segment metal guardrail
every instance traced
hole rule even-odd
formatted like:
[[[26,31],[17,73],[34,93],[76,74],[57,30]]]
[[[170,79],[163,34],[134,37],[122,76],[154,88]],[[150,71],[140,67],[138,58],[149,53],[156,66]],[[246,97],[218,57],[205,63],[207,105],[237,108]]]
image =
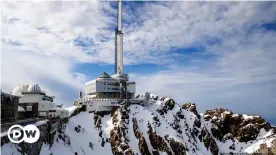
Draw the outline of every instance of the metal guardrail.
[[[88,99],[79,99],[78,101],[82,102],[93,101],[118,101],[118,102],[123,100],[119,99],[100,99],[90,98],[92,99],[86,98]],[[140,101],[144,101],[140,99],[127,99],[130,101],[138,101],[136,102]]]
[[[120,99],[91,99],[87,98],[89,99],[80,99],[79,101],[83,102],[92,101],[120,101]]]

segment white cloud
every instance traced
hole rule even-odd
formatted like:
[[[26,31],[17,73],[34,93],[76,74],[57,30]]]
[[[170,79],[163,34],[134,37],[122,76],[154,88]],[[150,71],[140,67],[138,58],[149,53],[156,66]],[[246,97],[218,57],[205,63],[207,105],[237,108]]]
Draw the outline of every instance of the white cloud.
[[[210,62],[210,60],[203,60],[201,67],[197,68],[190,68],[183,66],[177,66],[171,67],[166,71],[157,72],[150,75],[135,75],[134,77],[140,87],[138,89],[139,92],[149,91],[157,94],[171,96],[177,99],[180,103],[189,102],[193,102],[197,103],[198,107],[201,111],[218,107],[228,108],[236,112],[245,112],[257,115],[261,115],[268,118],[275,118],[275,104],[276,100],[273,93],[276,88],[276,73],[274,67],[276,65],[275,58],[276,60],[275,45],[276,41],[274,32],[253,32],[250,38],[230,38],[218,47],[209,47],[207,52],[220,52],[220,56],[217,57]],[[231,41],[236,41],[239,42],[230,48],[227,47]],[[242,44],[245,40],[248,45]],[[260,35],[263,39],[259,40]]]
[[[77,72],[76,71],[75,76],[78,82],[79,81],[81,83],[86,83],[86,76],[83,74]]]
[[[124,38],[125,62],[129,64],[152,63],[170,65],[169,70],[154,72],[150,75],[134,75],[140,92],[152,91],[162,95],[172,95],[182,101],[198,101],[202,109],[206,109],[205,103],[214,107],[222,103],[230,103],[225,105],[233,108],[235,104],[230,104],[232,100],[236,102],[251,102],[256,106],[255,111],[262,107],[264,111],[270,111],[272,105],[267,103],[265,107],[257,104],[261,99],[269,103],[275,103],[274,99],[269,95],[270,90],[275,89],[275,73],[274,69],[276,56],[275,52],[276,34],[272,31],[265,31],[257,27],[263,23],[272,22],[276,20],[276,8],[275,3],[257,2],[162,2],[158,3],[146,3],[143,7],[139,6],[135,8],[136,12],[124,12],[124,18],[128,25],[123,24]],[[40,83],[44,89],[57,96],[60,101],[64,102],[68,101],[66,93],[57,88],[53,88],[53,84],[44,81],[53,81],[58,83],[57,87],[70,87],[77,94],[77,90],[82,89],[86,76],[73,70],[74,65],[82,63],[113,63],[114,39],[113,27],[116,20],[112,15],[116,14],[116,10],[107,3],[94,1],[88,2],[81,1],[75,2],[2,2],[2,50],[2,73],[1,80],[4,90],[9,91],[19,83]],[[178,49],[203,45],[205,52],[194,55],[187,55],[176,53],[171,53],[172,49]],[[90,46],[86,48],[74,46],[74,40],[78,37],[83,38]],[[219,44],[211,45],[207,43],[214,38],[219,40]],[[190,63],[178,64],[180,56]],[[212,56],[212,59],[202,59],[197,56]]]
[[[205,42],[206,36],[223,38],[234,33],[242,33],[245,27],[249,27],[255,24],[259,24],[265,21],[269,21],[273,20],[274,15],[268,16],[266,15],[275,13],[274,3],[264,11],[263,8],[265,3],[258,2],[254,3],[236,2],[162,2],[160,3],[151,3],[147,4],[143,7],[138,7],[136,12],[125,12],[126,20],[132,24],[126,25],[125,23],[123,30],[125,33],[124,37],[125,63],[142,63],[146,62],[159,63],[159,58],[169,58],[168,63],[173,61],[172,57],[167,53],[172,48],[181,48]],[[113,63],[114,39],[114,33],[113,28],[108,30],[108,28],[116,23],[115,18],[102,13],[102,9],[114,15],[117,11],[105,2],[81,2],[45,2],[5,3],[3,11],[5,23],[3,27],[3,32],[4,39],[9,40],[16,41],[23,44],[35,44],[38,49],[43,53],[49,55],[68,57],[74,59],[79,62],[102,62]],[[85,37],[90,37],[94,40],[94,45],[90,47],[89,51],[84,52],[79,48],[72,46],[72,40],[79,35]],[[54,47],[50,50],[43,50],[54,44]],[[19,19],[10,24],[11,19]]]
[[[202,112],[208,109],[219,108],[219,107],[228,108],[238,113],[243,112],[259,115],[272,118],[275,116],[275,104],[276,100],[273,96],[273,91],[276,87],[275,83],[276,81],[275,75],[273,81],[267,80],[261,80],[266,82],[261,82],[257,79],[258,82],[250,82],[246,80],[237,78],[233,76],[216,75],[212,72],[207,73],[194,70],[186,70],[179,66],[179,68],[172,69],[155,73],[151,75],[136,75],[132,78],[135,79],[138,86],[137,91],[142,93],[146,91],[155,93],[161,96],[170,96],[176,99],[179,103],[192,102],[196,103],[200,111]]]
[[[67,94],[70,96],[78,96],[77,91],[83,89],[83,85],[85,81],[85,75],[73,72],[72,69],[77,63],[98,60],[98,58],[93,57],[85,53],[79,48],[73,46],[72,40],[80,34],[88,33],[95,37],[97,29],[105,26],[108,18],[103,19],[98,9],[98,3],[92,2],[87,5],[81,5],[82,2],[12,2],[2,2],[2,34],[1,63],[2,67],[1,80],[3,91],[11,91],[17,84],[28,84],[39,83],[46,92],[52,95],[56,95],[58,100],[68,104],[68,97],[65,96],[66,92],[59,92],[61,88],[65,86],[72,89],[75,94]],[[84,9],[84,11],[79,10]],[[88,16],[93,18],[88,18]]]
[[[227,3],[229,2],[175,2],[173,3],[164,3],[168,5],[161,5],[157,4],[147,5],[139,11],[144,13],[138,15],[142,20],[137,19],[137,21],[143,21],[141,24],[142,26],[134,28],[130,26],[125,30],[129,33],[125,38],[125,50],[130,52],[134,55],[139,57],[139,59],[134,61],[148,62],[148,60],[153,61],[159,57],[150,57],[150,53],[158,53],[159,56],[167,55],[167,51],[172,47],[179,48],[187,47],[206,42],[206,36],[213,37],[217,37],[223,40],[226,36],[244,33],[244,27],[249,27],[262,22],[272,21],[275,19],[275,15],[268,16],[266,15],[275,13],[275,5],[265,10],[261,10],[263,3],[256,2],[256,3],[233,2]]]
[[[17,48],[14,48],[14,46],[5,46],[1,49],[5,52],[2,53],[2,85],[8,86],[9,90],[14,87],[18,84],[22,84],[26,83],[30,84],[35,83],[39,83],[44,80],[49,79],[55,80],[62,84],[70,86],[74,88],[80,88],[82,87],[81,83],[77,82],[73,77],[71,73],[72,64],[68,60],[59,58],[55,58],[43,55],[33,54],[35,53],[30,53],[26,51],[17,51]]]

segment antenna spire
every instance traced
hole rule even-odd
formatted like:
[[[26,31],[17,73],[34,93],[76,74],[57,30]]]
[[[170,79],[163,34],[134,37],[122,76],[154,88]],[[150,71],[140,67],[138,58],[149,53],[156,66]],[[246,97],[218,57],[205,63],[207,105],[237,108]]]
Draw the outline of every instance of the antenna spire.
[[[120,31],[121,31],[122,26],[121,28],[122,20],[122,1],[120,0],[118,0],[118,8],[117,21],[118,19],[117,23],[118,25],[117,26],[117,30]]]
[[[121,74],[123,71],[123,41],[122,24],[122,0],[118,0],[118,6],[117,23],[117,29],[115,33],[115,73],[117,74]]]

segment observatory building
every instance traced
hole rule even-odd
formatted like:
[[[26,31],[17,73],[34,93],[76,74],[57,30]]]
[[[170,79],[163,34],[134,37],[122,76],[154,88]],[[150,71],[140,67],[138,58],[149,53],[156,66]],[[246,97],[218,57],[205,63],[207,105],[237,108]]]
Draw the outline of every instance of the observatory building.
[[[19,85],[15,88],[13,90],[11,95],[15,96],[19,98],[18,105],[18,117],[21,118],[34,118],[38,117],[43,118],[57,117],[64,118],[68,116],[68,111],[65,109],[60,107],[63,105],[56,104],[54,101],[54,96],[50,96],[46,94],[46,92],[42,90],[38,84],[34,84],[32,85]]]
[[[73,103],[76,105],[83,105],[87,111],[91,112],[96,111],[110,111],[115,106],[120,106],[124,104],[143,104],[144,100],[139,99],[134,99],[135,95],[136,85],[134,81],[130,81],[128,74],[123,72],[123,44],[122,21],[122,1],[118,0],[117,28],[115,32],[115,74],[110,76],[104,71],[100,76],[95,79],[85,83],[85,95],[80,91],[79,98]]]
[[[103,72],[97,79],[90,81],[85,84],[85,97],[90,98],[105,98],[124,99],[132,99],[134,98],[135,90],[135,82],[128,81],[128,75],[126,74],[117,74],[110,76],[107,73]],[[126,86],[126,90],[121,90],[124,86],[123,82],[124,82]]]

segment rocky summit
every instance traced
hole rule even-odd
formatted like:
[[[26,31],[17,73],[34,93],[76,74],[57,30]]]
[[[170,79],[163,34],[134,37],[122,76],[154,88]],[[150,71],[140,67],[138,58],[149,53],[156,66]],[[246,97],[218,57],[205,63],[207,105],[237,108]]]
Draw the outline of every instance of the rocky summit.
[[[178,104],[171,97],[161,97],[151,94],[150,99],[149,107],[145,107],[138,105],[126,105],[122,107],[114,108],[112,112],[108,114],[104,114],[100,112],[91,113],[85,112],[81,112],[69,119],[65,130],[57,132],[54,139],[54,144],[50,146],[45,142],[41,148],[40,155],[92,155],[138,155],[184,155],[188,154],[195,155],[216,155],[226,153],[257,153],[276,154],[276,129],[260,116],[250,116],[243,114],[235,114],[231,111],[227,109],[219,109],[209,110],[202,114],[198,113],[195,103]],[[19,146],[9,143],[2,146],[2,154],[6,152],[16,154]],[[143,97],[143,93],[136,97]]]

